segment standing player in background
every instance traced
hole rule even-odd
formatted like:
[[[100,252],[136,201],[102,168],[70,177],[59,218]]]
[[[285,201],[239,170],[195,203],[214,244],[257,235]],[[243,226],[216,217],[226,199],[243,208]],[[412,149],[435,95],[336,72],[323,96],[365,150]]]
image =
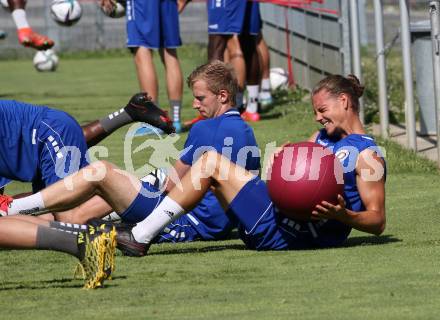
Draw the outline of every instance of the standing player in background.
[[[147,122],[162,129],[166,132],[171,133],[173,129],[165,113],[154,105],[146,94],[141,93],[133,96],[125,107],[112,113],[81,128],[73,118],[65,112],[42,106],[37,106],[12,100],[0,100],[0,143],[1,147],[0,158],[0,188],[4,187],[9,181],[14,180],[32,183],[33,192],[36,192],[87,165],[86,155],[88,146],[94,145],[122,126],[135,121]]]
[[[45,50],[50,48],[54,46],[54,41],[47,37],[36,32],[32,30],[27,20],[25,8],[26,2],[25,0],[8,0],[9,8],[11,12],[12,18],[16,26],[17,30],[18,41],[25,47],[30,47],[39,50]]]
[[[262,31],[258,36],[257,44],[257,48],[260,60],[261,81],[260,86],[260,90],[258,98],[258,101],[262,108],[263,108],[271,104],[273,101],[271,93],[270,74],[270,55],[269,50],[263,36]]]
[[[177,0],[127,0],[126,14],[127,32],[127,47],[131,50],[134,55],[134,60],[136,67],[138,80],[141,90],[149,93],[155,103],[158,103],[158,81],[153,59],[153,51],[158,50],[166,72],[167,93],[169,98],[170,112],[176,132],[181,132],[181,127],[180,110],[182,105],[183,85],[183,78],[176,48],[182,45],[180,37]],[[104,0],[104,2],[112,0]]]
[[[208,54],[208,59],[224,59],[224,52],[227,47],[230,62],[236,71],[239,83],[239,92],[237,96],[237,106],[240,107],[243,103],[243,94],[246,82],[248,94],[246,109],[242,116],[247,121],[259,121],[259,116],[257,112],[258,102],[259,66],[258,53],[256,47],[256,37],[259,33],[261,28],[261,21],[259,13],[259,3],[254,1],[242,1],[238,0],[230,1],[220,1],[210,0],[208,3],[208,31],[209,35]]]
[[[338,204],[333,204],[323,201],[311,214],[313,221],[299,221],[288,218],[273,205],[265,183],[253,172],[233,163],[226,157],[213,150],[204,152],[194,163],[181,180],[181,186],[174,186],[153,212],[133,228],[131,234],[124,238],[132,241],[119,243],[144,255],[152,240],[168,225],[196,206],[208,190],[213,190],[230,215],[238,218],[240,235],[248,249],[265,250],[277,250],[315,248],[339,246],[345,242],[353,228],[371,234],[379,235],[385,230],[385,162],[373,138],[367,135],[359,117],[359,101],[364,89],[355,76],[330,75],[319,82],[312,92],[312,101],[315,118],[324,128],[313,134],[310,140],[332,149],[344,167],[344,195],[338,195]],[[126,210],[142,210],[139,204],[143,190],[140,182],[105,162],[96,162],[73,177],[73,187],[71,191],[66,190],[65,184],[61,181],[40,192],[41,203],[37,203],[28,198],[15,200],[7,206],[2,207],[10,216],[31,208],[35,210],[58,210],[69,207],[87,199],[94,194],[99,194],[119,212]],[[105,178],[98,181],[86,181],[83,174],[87,170],[95,171],[106,169]],[[222,93],[218,96],[205,95],[205,100],[221,99]],[[127,231],[120,230],[119,238]],[[195,88],[195,99],[199,96]]]
[[[243,103],[243,96],[245,88],[247,82],[248,98],[247,109],[242,116],[247,121],[259,121],[259,116],[257,112],[257,107],[259,76],[259,65],[258,54],[256,48],[256,36],[260,33],[261,20],[259,14],[259,3],[256,1],[234,0],[207,0],[208,22],[208,61],[216,60],[225,61],[225,50],[228,50],[228,62],[232,64],[237,75],[239,89],[236,99],[236,106],[241,110],[244,108]],[[191,125],[204,118],[199,116],[187,124]],[[188,1],[183,1],[182,10]]]

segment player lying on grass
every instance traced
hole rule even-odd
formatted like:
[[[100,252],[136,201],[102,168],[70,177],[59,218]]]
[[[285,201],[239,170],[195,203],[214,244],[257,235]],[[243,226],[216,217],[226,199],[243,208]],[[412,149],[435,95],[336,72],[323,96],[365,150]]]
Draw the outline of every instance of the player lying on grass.
[[[67,232],[62,230],[55,225],[50,227],[39,225],[40,219],[32,217],[28,217],[28,221],[24,221],[15,217],[2,217],[0,220],[0,238],[1,248],[50,250],[62,252],[72,255],[80,260],[81,269],[83,270],[85,281],[84,288],[94,288],[103,286],[104,281],[110,277],[114,267],[114,256],[116,244],[116,233],[113,229],[101,230],[89,225],[76,232]]]
[[[227,65],[219,61],[215,61],[196,68],[188,78],[188,86],[193,89],[194,99],[193,106],[206,120],[196,124],[191,130],[185,145],[186,152],[176,162],[170,172],[175,172],[175,177],[169,180],[165,191],[169,191],[174,185],[189,169],[200,153],[208,149],[212,149],[220,152],[224,151],[233,162],[237,162],[248,170],[253,170],[257,175],[260,168],[260,158],[257,144],[252,130],[242,119],[238,111],[233,107],[235,94],[237,90],[237,82],[234,74]],[[166,227],[156,238],[156,242],[178,242],[200,240],[220,240],[228,236],[231,230],[236,224],[227,217],[223,209],[212,192],[208,192],[195,208]],[[66,213],[57,214],[56,218],[60,221],[71,223],[84,223],[93,217],[102,217],[113,209],[101,198],[97,196]],[[140,196],[134,209],[119,212],[123,222],[136,223],[142,221],[165,196],[158,190],[162,188],[142,182],[144,188],[155,194],[154,198],[147,198]]]
[[[385,227],[385,163],[378,151],[373,138],[366,135],[358,114],[359,98],[363,92],[363,88],[356,77],[350,76],[346,78],[336,75],[327,77],[319,82],[312,92],[312,101],[315,114],[315,120],[325,127],[312,136],[310,140],[329,147],[336,153],[356,149],[357,151],[340,158],[344,168],[344,194],[336,205],[324,202],[316,207],[312,214],[313,221],[304,222],[288,219],[273,205],[264,182],[251,172],[233,163],[215,151],[208,151],[203,153],[181,180],[180,185],[176,185],[146,219],[137,224],[130,233],[122,230],[118,235],[118,244],[120,248],[133,254],[142,255],[146,254],[150,243],[163,228],[196,206],[208,190],[212,190],[229,214],[239,220],[240,235],[248,248],[260,250],[275,250],[328,247],[342,245],[347,238],[352,228],[377,235],[381,234]],[[101,161],[94,163],[71,176],[70,187],[61,180],[31,197],[15,200],[1,207],[10,216],[31,209],[38,211],[48,210],[55,211],[73,207],[85,201],[94,195],[98,195],[107,201],[119,213],[143,213],[145,209],[143,203],[146,190],[138,179],[109,163]],[[99,174],[103,179],[86,179]]]
[[[137,121],[147,122],[162,129],[168,133],[173,131],[171,123],[164,112],[155,106],[144,92],[133,96],[125,107],[103,118],[82,127],[69,115],[65,112],[42,106],[37,106],[11,100],[0,100],[0,144],[1,148],[0,157],[0,187],[4,187],[11,179],[26,182],[32,182],[33,191],[36,192],[60,179],[68,173],[71,168],[77,170],[87,165],[86,155],[88,146],[94,145],[122,126]],[[65,159],[63,168],[57,168],[57,160]],[[72,157],[79,155],[75,161]]]

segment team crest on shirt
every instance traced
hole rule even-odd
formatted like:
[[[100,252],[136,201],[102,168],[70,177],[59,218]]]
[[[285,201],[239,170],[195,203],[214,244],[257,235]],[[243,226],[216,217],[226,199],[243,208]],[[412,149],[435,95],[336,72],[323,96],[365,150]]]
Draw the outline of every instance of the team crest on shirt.
[[[341,163],[342,162],[349,156],[349,151],[345,149],[343,149],[338,151],[337,151],[335,155],[335,157],[339,159]]]

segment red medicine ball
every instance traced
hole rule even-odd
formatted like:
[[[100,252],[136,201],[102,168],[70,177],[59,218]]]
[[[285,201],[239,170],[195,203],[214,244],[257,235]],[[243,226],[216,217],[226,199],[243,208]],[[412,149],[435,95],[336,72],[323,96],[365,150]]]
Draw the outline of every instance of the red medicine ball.
[[[285,216],[295,219],[308,221],[316,205],[324,201],[337,204],[337,194],[343,195],[344,188],[343,179],[343,169],[340,162],[331,151],[318,144],[310,142],[300,142],[286,145],[280,153],[275,157],[271,172],[269,172],[267,183],[270,197],[276,206]]]

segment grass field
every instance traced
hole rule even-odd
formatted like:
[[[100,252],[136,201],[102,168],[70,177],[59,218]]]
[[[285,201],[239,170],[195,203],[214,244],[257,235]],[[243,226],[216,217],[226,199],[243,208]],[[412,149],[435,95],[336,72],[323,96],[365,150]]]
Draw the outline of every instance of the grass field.
[[[154,245],[147,257],[139,259],[117,256],[114,280],[106,283],[106,289],[90,291],[82,290],[82,281],[73,279],[72,275],[76,260],[68,255],[53,252],[0,250],[0,319],[146,319],[151,318],[184,319],[366,319],[438,319],[440,300],[440,270],[439,265],[440,231],[439,198],[440,190],[439,175],[433,163],[426,161],[390,142],[379,141],[386,148],[388,165],[387,194],[387,228],[383,235],[378,237],[354,231],[345,246],[335,249],[282,252],[255,252],[246,250],[240,240],[235,239],[219,242],[201,242],[178,245]],[[131,94],[138,90],[133,64],[129,55],[115,53],[101,56],[71,55],[61,60],[58,72],[45,74],[36,72],[28,60],[0,61],[0,97],[44,104],[68,111],[81,123],[97,118],[125,104]],[[300,94],[280,95],[276,106],[264,114],[264,121],[253,125],[261,148],[274,140],[278,145],[287,140],[294,141],[303,140],[319,127],[314,123],[308,99]],[[109,149],[108,159],[123,167],[123,138],[128,128],[123,128],[101,144]],[[186,76],[193,67],[203,62],[204,52],[195,46],[183,49],[182,58],[183,70]],[[195,115],[190,106],[191,96],[186,88],[183,117],[188,120]],[[28,191],[29,185],[15,183],[7,189],[8,193]],[[135,156],[136,168],[147,161],[150,153],[146,152]],[[183,134],[177,145],[182,146],[187,134]],[[142,142],[145,137],[137,138],[136,143]],[[162,94],[161,101],[165,104],[166,98]]]

